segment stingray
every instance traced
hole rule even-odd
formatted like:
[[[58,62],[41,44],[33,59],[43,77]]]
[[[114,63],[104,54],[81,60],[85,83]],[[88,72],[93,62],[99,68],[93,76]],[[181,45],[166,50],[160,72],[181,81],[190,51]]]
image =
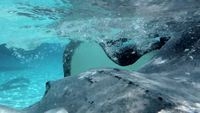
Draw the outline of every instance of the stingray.
[[[200,77],[199,79],[200,71],[200,67],[199,63],[200,57],[200,26],[197,22],[197,26],[189,27],[182,33],[181,37],[171,38],[145,66],[136,72],[132,71],[127,71],[115,68],[108,68],[88,70],[76,76],[68,76],[61,80],[46,82],[47,90],[43,98],[35,104],[21,111],[23,112],[30,113],[43,113],[53,109],[55,110],[61,108],[65,111],[76,113],[89,113],[93,112],[98,113],[120,113],[124,112],[129,113],[175,113],[179,112],[183,113],[200,112],[200,91],[199,87]]]
[[[75,20],[81,17],[84,19],[91,18],[91,14],[97,17],[106,17],[111,14],[114,17],[132,17],[130,16],[140,14],[145,15],[145,12],[152,11],[150,14],[156,18],[155,14],[160,11],[162,12],[158,20],[162,21],[162,18],[168,24],[171,32],[175,32],[175,35],[161,47],[155,46],[160,48],[157,54],[138,71],[127,71],[116,68],[103,68],[90,70],[74,76],[65,75],[68,76],[60,80],[52,81],[46,83],[46,93],[40,101],[29,107],[22,110],[20,112],[33,113],[43,113],[60,109],[61,107],[64,112],[75,113],[159,113],[183,113],[200,112],[200,77],[199,79],[200,71],[200,67],[199,63],[200,57],[200,27],[198,18],[194,18],[194,13],[198,15],[199,1],[193,0],[184,2],[172,0],[169,2],[164,1],[162,2],[156,0],[154,1],[150,0],[142,7],[140,7],[142,3],[135,0],[118,0],[118,2],[114,2],[114,0],[98,0],[100,1],[92,0],[69,0],[74,6],[71,13],[72,15],[67,19],[71,20]],[[125,41],[122,36],[120,40],[116,40],[106,41],[102,44],[98,43],[103,49],[106,55],[113,61],[118,64],[121,64],[115,57],[118,52],[108,51],[105,48],[107,48],[110,42],[112,46]],[[64,55],[64,61],[67,56],[72,57],[68,59],[69,64],[63,67],[69,70],[65,72],[70,73],[71,68],[69,68],[73,57],[73,53],[79,45],[79,43],[72,44],[67,49],[69,55]],[[180,11],[183,12],[190,8],[189,13],[184,13],[183,14],[181,19],[186,20],[192,18],[192,21],[168,21],[164,18],[170,15],[181,15],[182,13],[177,13]],[[124,46],[129,48],[121,49],[116,46],[110,48],[115,48],[119,50],[120,56],[127,50],[132,49],[127,53],[134,53],[132,48],[137,49],[138,45],[134,46]],[[95,13],[91,9],[95,9],[100,12],[106,12],[104,13]],[[138,7],[135,8],[131,6],[136,1]],[[125,66],[134,63],[132,62],[126,63],[125,59]],[[127,10],[131,11],[133,13],[126,13]],[[174,7],[178,7],[179,11],[177,11]],[[129,59],[135,62],[137,60]],[[123,59],[122,61],[122,66],[124,65]],[[154,7],[150,7],[155,3]],[[170,11],[170,13],[166,13],[164,12]],[[148,7],[144,10],[141,10],[146,7]],[[87,9],[84,10],[82,6]],[[185,8],[181,6],[188,6]],[[156,24],[153,21],[152,24]],[[141,46],[142,43],[138,44]]]
[[[132,65],[133,64],[140,58],[144,55],[153,51],[160,49],[170,38],[171,37],[156,37],[151,39],[142,41],[138,44],[134,44],[132,39],[121,38],[116,40],[107,40],[103,42],[90,44],[89,43],[83,44],[81,44],[85,42],[71,40],[69,44],[66,47],[63,57],[63,61],[64,77],[69,76],[73,74],[73,68],[78,68],[81,66],[74,67],[73,60],[78,60],[77,64],[80,65],[87,65],[87,63],[83,64],[81,64],[82,60],[79,59],[86,59],[86,57],[90,58],[86,60],[92,60],[92,56],[97,58],[91,63],[95,63],[96,61],[100,62],[95,64],[99,66],[99,68],[102,64],[104,67],[107,66],[113,65],[116,67],[115,65],[110,63],[107,59],[109,59],[108,58],[116,64],[123,68],[123,67]],[[102,54],[106,54],[107,58],[103,58],[106,57],[99,54],[101,53]],[[91,55],[93,54],[97,54],[95,56]],[[80,57],[78,58],[74,57],[76,56]],[[88,64],[92,65],[92,64],[88,62]],[[79,49],[83,51],[80,52]],[[95,50],[93,52],[92,48],[93,49]],[[102,50],[98,50],[101,48]],[[95,67],[93,64],[93,68]]]

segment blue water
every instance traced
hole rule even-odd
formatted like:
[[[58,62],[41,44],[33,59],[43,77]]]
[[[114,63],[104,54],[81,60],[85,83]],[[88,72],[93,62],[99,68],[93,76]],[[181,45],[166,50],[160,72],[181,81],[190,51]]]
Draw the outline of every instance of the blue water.
[[[6,105],[17,108],[23,108],[33,104],[41,99],[45,91],[45,83],[48,81],[55,80],[63,78],[63,73],[62,62],[63,52],[67,43],[69,42],[69,39],[74,39],[89,42],[101,42],[107,39],[114,39],[123,37],[134,38],[134,43],[142,46],[141,42],[149,43],[153,40],[147,40],[153,32],[160,34],[160,37],[169,35],[173,37],[177,33],[170,32],[171,29],[164,23],[169,19],[179,21],[185,21],[190,13],[185,13],[187,6],[180,11],[175,11],[172,4],[168,4],[166,0],[161,3],[151,7],[151,0],[146,2],[148,4],[143,4],[144,0],[136,1],[137,5],[133,7],[131,5],[130,10],[116,10],[115,6],[121,6],[119,3],[111,4],[110,8],[106,6],[102,8],[97,7],[91,3],[84,2],[80,0],[56,0],[0,0],[0,79],[0,104]],[[108,60],[102,50],[99,51],[95,48],[91,49],[87,46],[85,46],[82,52],[78,51],[81,55],[75,55],[76,60],[71,63],[75,68],[72,69],[72,73],[77,74],[90,68],[109,66],[113,66],[114,64],[112,61],[109,65],[102,61]],[[144,64],[148,59],[154,55],[154,53],[149,56],[145,57],[143,61],[135,64],[135,65],[127,67],[130,70],[136,70]],[[96,62],[96,56],[91,54],[94,58],[89,58],[87,48],[88,48],[92,51],[102,53],[103,56],[99,55],[102,59]],[[83,61],[85,63],[90,60],[94,60],[93,65],[90,64],[86,65],[81,65],[79,61]],[[98,3],[98,0],[91,0],[97,2],[100,6],[104,5],[103,0]],[[169,16],[164,12],[169,11]],[[112,3],[109,0],[105,2]],[[120,67],[115,64],[114,67]],[[161,21],[153,21],[157,19]],[[87,50],[88,54],[85,54]]]
[[[33,104],[41,99],[45,91],[45,82],[59,79],[63,77],[62,58],[65,45],[70,41],[67,39],[76,39],[84,41],[103,41],[103,34],[107,38],[115,38],[120,32],[124,32],[123,29],[127,29],[127,31],[135,31],[133,32],[127,32],[127,35],[134,36],[135,39],[138,33],[144,34],[143,27],[137,25],[144,25],[142,19],[128,18],[97,18],[105,13],[98,9],[93,9],[97,12],[93,12],[90,7],[86,7],[85,12],[82,8],[83,4],[79,9],[79,5],[72,6],[67,0],[0,0],[0,47],[0,104],[18,108],[24,108]],[[102,52],[101,60],[93,62],[93,64],[86,64],[87,59],[91,59],[86,54],[76,57],[74,62],[71,62],[75,68],[72,69],[74,75],[92,68],[105,67],[120,67],[107,59],[106,55]],[[128,70],[133,70],[137,68],[147,60],[143,60],[142,62],[138,63],[134,66],[127,67]],[[75,13],[71,14],[70,11],[74,6],[78,10],[73,10]],[[84,65],[81,65],[78,61],[83,61]],[[98,17],[94,19],[93,15]],[[83,21],[82,18],[88,18]],[[106,25],[102,27],[102,23]],[[93,60],[97,59],[95,56]],[[78,15],[76,15],[76,11]],[[86,52],[87,50],[82,52]]]
[[[27,49],[33,49],[39,45],[40,44],[46,42],[52,42],[50,43],[58,42],[62,42],[63,40],[59,38],[56,34],[53,24],[56,24],[62,16],[62,10],[58,10],[61,9],[67,9],[69,6],[59,0],[6,0],[1,0],[0,3],[0,26],[1,24],[0,31],[1,36],[0,39],[0,43],[7,43],[8,48],[9,47],[15,47]]]
[[[2,54],[0,54],[0,61],[4,63],[0,63],[0,78],[1,76],[0,85],[0,104],[6,105],[18,108],[21,108],[26,107],[40,100],[44,93],[45,89],[45,84],[47,81],[59,79],[63,77],[62,62],[62,55],[65,47],[63,45],[57,44],[42,44],[42,45],[31,51],[32,50],[27,51],[21,50],[14,50],[18,52],[13,55],[5,54],[5,51],[2,56]]]
[[[22,108],[26,107],[40,100],[44,93],[45,89],[45,84],[47,81],[59,79],[63,77],[62,60],[62,56],[65,46],[69,41],[61,38],[57,36],[53,26],[56,22],[60,21],[64,9],[71,7],[67,2],[62,2],[62,0],[0,0],[0,44],[0,96],[0,104],[11,106],[11,107]],[[5,45],[1,45],[2,44],[7,44]]]

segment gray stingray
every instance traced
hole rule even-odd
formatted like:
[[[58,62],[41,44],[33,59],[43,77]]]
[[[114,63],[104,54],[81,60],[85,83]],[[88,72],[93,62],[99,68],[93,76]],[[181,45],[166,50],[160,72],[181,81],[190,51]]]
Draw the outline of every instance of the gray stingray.
[[[111,15],[114,17],[130,17],[133,15],[146,14],[145,12],[152,14],[152,16],[160,21],[165,21],[170,29],[170,31],[174,33],[173,37],[163,45],[157,55],[142,68],[138,72],[126,71],[120,69],[112,68],[95,69],[87,71],[76,76],[72,76],[66,77],[60,80],[47,82],[46,85],[46,93],[40,101],[29,107],[22,110],[21,112],[30,113],[42,113],[62,110],[63,112],[76,113],[196,113],[200,112],[200,77],[199,79],[200,71],[200,67],[199,63],[200,57],[200,28],[198,12],[200,2],[197,0],[188,0],[184,2],[179,0],[163,0],[162,2],[158,0],[81,0],[68,0],[73,4],[74,8],[69,17],[71,20],[84,17],[80,19],[91,18],[91,14],[97,17],[105,17]],[[68,61],[69,63],[65,65],[68,74],[70,70],[70,62],[73,57],[73,51],[80,43],[68,46],[72,48],[72,52],[68,47],[66,51],[70,52]],[[181,20],[189,20],[187,21],[166,21],[165,18],[169,15],[181,15]],[[116,61],[112,50],[105,49],[105,53],[109,56],[111,60]],[[142,46],[142,42],[138,45],[132,47],[138,50],[137,47]],[[116,43],[115,46],[110,48],[117,48],[119,51],[122,46],[118,48]],[[119,53],[123,55],[123,52],[126,48]],[[102,45],[103,48],[110,47]],[[94,9],[100,12],[91,11]],[[109,44],[107,41],[102,44]],[[161,13],[158,15],[153,15],[157,13]],[[133,45],[124,47],[131,47]],[[129,53],[136,53],[132,51]],[[186,14],[185,11],[189,11]],[[153,21],[152,24],[156,24]],[[150,44],[154,44],[151,41]],[[154,11],[150,13],[149,11]]]
[[[139,44],[135,44],[133,39],[119,38],[121,39],[113,40],[107,40],[103,42],[97,44],[96,46],[100,46],[103,50],[109,59],[120,66],[127,66],[131,65],[137,61],[140,58],[147,53],[148,53],[161,48],[170,38],[171,37],[157,37],[150,39],[147,41],[145,40],[141,41]],[[80,45],[81,43],[85,43],[80,41],[75,41],[71,40],[69,44],[66,47],[63,57],[63,62],[64,76],[71,76],[72,60],[75,53],[75,52]],[[88,49],[85,54],[87,54],[91,49]],[[95,60],[99,60],[101,59],[97,59]],[[79,67],[75,67],[73,68],[77,68]],[[90,57],[89,55],[88,57]]]
[[[63,64],[64,76],[68,76],[71,75],[71,63],[73,55],[76,49],[80,44],[82,42],[78,41],[73,41],[72,39],[68,45],[67,45],[65,50],[63,54]]]
[[[77,76],[70,76],[60,80],[47,82],[47,90],[42,100],[31,106],[21,111],[28,113],[42,113],[61,108],[63,111],[71,113],[124,113],[122,112],[131,113],[183,113],[200,112],[200,90],[199,83],[200,67],[199,63],[200,57],[200,26],[197,22],[197,26],[189,27],[182,33],[180,37],[170,39],[161,49],[156,56],[137,72],[126,71],[118,69],[95,69],[82,73]]]

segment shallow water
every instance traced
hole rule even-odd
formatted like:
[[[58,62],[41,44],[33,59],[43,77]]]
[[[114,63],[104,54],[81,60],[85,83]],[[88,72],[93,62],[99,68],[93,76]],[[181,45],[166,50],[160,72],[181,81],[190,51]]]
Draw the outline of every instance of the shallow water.
[[[104,42],[108,39],[113,39],[126,38],[131,39],[133,44],[140,46],[141,50],[149,47],[149,43],[156,40],[158,33],[160,37],[165,36],[174,38],[178,37],[186,25],[181,23],[187,23],[191,24],[192,22],[200,19],[200,2],[194,0],[182,2],[173,0],[169,1],[136,0],[135,1],[131,0],[131,4],[121,4],[119,0],[114,1],[78,0],[0,0],[0,61],[0,104],[18,108],[24,108],[29,106],[40,100],[44,94],[45,90],[45,82],[56,80],[63,78],[63,54],[65,47],[71,39],[86,42],[78,48],[73,57],[72,64],[72,74],[76,75],[80,73],[91,69],[98,68],[113,67],[128,70],[138,70],[157,53],[154,51],[144,56],[134,64],[126,67],[119,66],[110,60],[100,46],[96,46],[97,43]],[[173,25],[177,25],[179,22],[178,27]]]
[[[12,107],[19,108],[24,108],[29,106],[33,104],[41,99],[45,92],[45,83],[48,81],[52,81],[57,80],[63,78],[63,74],[62,59],[63,53],[65,46],[58,44],[45,44],[42,46],[40,46],[34,50],[30,51],[17,52],[17,54],[5,55],[6,54],[0,55],[1,59],[0,60],[2,62],[0,65],[0,78],[1,76],[0,85],[0,104],[5,105]],[[100,47],[90,49],[90,56],[88,56],[88,47],[91,47],[91,44],[86,43],[85,47],[81,47],[81,49],[76,53],[72,62],[72,75],[76,75],[91,69],[98,68],[108,67],[109,68],[122,68],[128,70],[137,70],[149,60],[155,53],[153,53],[146,55],[133,65],[125,67],[121,67],[115,64],[114,62],[110,61],[103,51]],[[96,57],[95,53],[99,53],[96,55],[99,57]],[[3,50],[8,51],[9,49]]]
[[[7,105],[12,107],[23,108],[28,106],[40,100],[44,93],[45,89],[45,83],[50,80],[54,80],[59,79],[63,77],[62,60],[62,56],[64,49],[65,45],[69,41],[65,40],[59,39],[51,29],[51,24],[55,23],[57,19],[59,19],[57,15],[48,15],[48,11],[45,11],[45,8],[54,9],[54,8],[69,7],[58,0],[41,0],[43,1],[35,0],[22,0],[18,1],[14,0],[1,0],[0,3],[0,35],[0,44],[6,44],[7,49],[1,46],[0,49],[0,104]],[[9,49],[12,49],[15,48],[18,50],[9,53]],[[20,51],[19,49],[26,49]],[[50,43],[46,45],[44,43]]]
[[[0,33],[0,44],[6,44],[6,46],[1,46],[0,51],[0,78],[1,76],[0,85],[0,104],[5,105],[12,107],[19,108],[24,108],[29,106],[33,104],[41,99],[45,91],[45,83],[48,81],[55,80],[59,79],[63,77],[62,60],[62,56],[65,46],[68,42],[68,40],[62,38],[58,35],[53,27],[61,21],[66,10],[71,7],[66,1],[64,2],[61,0],[44,0],[40,1],[36,0],[23,0],[19,1],[13,0],[0,0],[0,26],[1,24]],[[99,56],[99,58],[105,60],[100,66],[97,59],[95,63],[91,63],[83,62],[81,63],[76,61],[73,64],[73,75],[77,74],[93,68],[110,67],[119,67],[108,59],[102,49],[101,52],[102,56]],[[88,57],[89,59],[94,58],[93,56],[82,56],[78,54],[80,56],[75,56],[75,60],[79,59],[83,59],[82,62]],[[139,68],[142,64],[137,64],[133,68],[127,67],[128,70],[133,70]],[[45,43],[49,43],[46,45],[41,45]],[[10,53],[9,55],[10,50],[15,50]],[[146,61],[144,58],[142,62]],[[95,47],[94,50],[95,53]]]
[[[1,76],[0,85],[0,102],[1,104],[10,106],[18,108],[22,108],[27,107],[36,102],[40,100],[44,93],[45,89],[45,83],[48,81],[56,80],[61,78],[63,77],[62,62],[62,56],[64,49],[65,46],[58,44],[45,44],[32,51],[29,51],[19,52],[17,58],[15,60],[15,55],[8,55],[4,57],[0,54],[1,59],[0,60],[2,63],[4,60],[4,64],[0,64],[0,78]]]

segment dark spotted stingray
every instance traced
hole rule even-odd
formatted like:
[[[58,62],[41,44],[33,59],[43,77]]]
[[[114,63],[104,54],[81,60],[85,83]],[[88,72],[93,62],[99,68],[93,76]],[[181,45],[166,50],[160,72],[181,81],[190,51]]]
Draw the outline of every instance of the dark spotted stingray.
[[[169,21],[167,23],[171,29],[172,32],[176,32],[174,37],[161,46],[157,46],[154,48],[160,48],[158,54],[143,67],[139,71],[135,72],[126,71],[118,69],[96,69],[85,72],[75,76],[70,76],[63,79],[51,82],[47,82],[47,90],[43,98],[35,104],[21,111],[27,113],[41,113],[55,111],[53,112],[59,111],[73,113],[159,113],[196,113],[200,112],[200,70],[199,62],[200,58],[200,28],[198,12],[200,2],[197,0],[184,1],[173,0],[160,2],[160,0],[148,0],[146,4],[142,5],[151,9],[157,7],[147,7],[153,4],[156,4],[153,6],[163,6],[159,8],[163,18],[160,21],[169,15],[178,14],[177,12],[189,10],[190,13],[184,13],[187,15],[183,15],[183,20],[188,20],[187,22]],[[94,7],[101,8],[101,10],[106,10],[109,12],[104,14],[93,13],[95,16],[102,15],[106,16],[113,12],[115,18],[120,12],[121,16],[125,16],[138,15],[137,8],[143,11],[140,6],[133,8],[134,3],[140,0],[116,0],[69,0],[71,2],[77,10],[77,11],[72,10],[72,15],[76,15],[78,14],[73,12],[79,12],[83,6],[88,6],[84,12],[93,12],[88,9],[94,9]],[[119,40],[113,40],[100,44],[103,48],[108,46],[106,44],[113,43],[110,45],[117,45],[118,42],[123,42],[127,39],[121,39]],[[119,52],[123,57],[123,52],[134,53],[132,49],[137,50],[137,46],[131,45]],[[90,17],[89,13],[79,13],[81,17],[89,18]],[[106,49],[105,52],[112,60],[113,56],[113,52],[109,53]],[[127,61],[122,60],[122,65],[128,65]],[[74,50],[78,44],[69,46]],[[70,70],[69,64],[67,64],[65,69]],[[166,14],[167,11],[176,12],[172,14],[170,13]],[[2,107],[9,113],[8,108]],[[70,57],[72,57],[73,52],[70,52]],[[150,14],[158,13],[156,11]],[[145,14],[145,10],[144,12],[138,12]],[[127,10],[132,12],[133,13],[127,12]],[[117,62],[116,63],[121,64],[121,62]],[[187,5],[187,8],[183,7]]]
[[[124,71],[119,69],[96,69],[88,71],[77,76],[70,76],[63,79],[47,83],[47,90],[41,101],[21,111],[27,113],[41,113],[53,111],[71,112],[76,113],[120,113],[124,112],[129,113],[148,113],[167,112],[174,113],[181,112],[185,113],[194,112],[199,112],[200,94],[199,83],[200,67],[199,63],[200,57],[200,27],[197,22],[197,26],[189,27],[182,33],[180,37],[170,39],[160,50],[156,56],[137,72]],[[9,111],[9,109],[4,107],[3,109]]]

